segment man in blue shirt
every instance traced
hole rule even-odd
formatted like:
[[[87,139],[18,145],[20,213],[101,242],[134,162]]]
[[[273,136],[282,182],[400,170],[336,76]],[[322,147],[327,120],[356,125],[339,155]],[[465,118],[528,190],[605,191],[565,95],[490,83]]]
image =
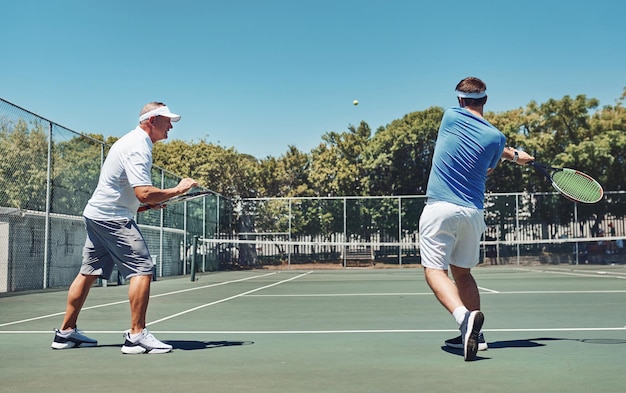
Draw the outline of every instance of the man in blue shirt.
[[[480,240],[485,228],[483,205],[486,178],[501,160],[512,161],[522,165],[534,160],[528,153],[505,147],[506,137],[483,117],[483,108],[487,100],[485,83],[478,78],[468,77],[457,84],[456,91],[460,107],[446,110],[439,128],[427,190],[428,201],[419,222],[419,241],[426,281],[439,301],[453,316],[461,328],[461,337],[446,341],[446,345],[463,348],[465,361],[474,360],[478,349],[488,348],[481,332],[484,316],[480,310],[480,298],[477,285],[470,271],[479,262]],[[448,275],[448,270],[452,273],[453,281]]]

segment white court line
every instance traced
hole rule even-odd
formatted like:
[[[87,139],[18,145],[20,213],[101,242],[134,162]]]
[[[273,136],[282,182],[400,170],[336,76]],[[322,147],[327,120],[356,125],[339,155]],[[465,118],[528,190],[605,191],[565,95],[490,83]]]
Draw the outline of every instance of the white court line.
[[[224,285],[234,283],[246,281],[252,279],[264,277],[276,274],[275,272],[271,272],[273,273],[268,273],[260,275],[248,277],[241,279],[234,280],[221,282],[213,284],[210,284],[198,287],[174,291],[161,294],[157,295],[150,296],[150,298],[155,298],[165,296],[193,291],[203,289]]]
[[[151,330],[151,333],[160,334],[207,334],[226,335],[230,334],[237,335],[248,335],[252,334],[261,335],[276,335],[301,334],[305,335],[314,334],[383,334],[406,333],[458,333],[458,329],[350,329],[348,330],[284,330],[262,331],[248,330],[250,331],[208,330],[199,330],[195,331],[187,330]],[[526,328],[520,329],[510,328],[512,329],[504,328],[485,329],[484,332],[497,332],[501,333],[514,332],[570,332],[593,331],[626,331],[626,326],[622,327],[610,327],[600,328],[596,327],[578,328]],[[0,331],[0,335],[5,334],[50,334],[50,331]],[[85,332],[92,334],[118,334],[122,331],[105,331],[91,330]]]
[[[518,270],[528,272],[540,273],[549,274],[555,274],[572,276],[583,277],[605,278],[626,279],[626,274],[619,272],[613,272],[598,270],[577,270],[573,269],[568,271],[555,268],[551,268],[548,270],[537,269],[527,268],[518,268],[514,270]]]
[[[352,293],[318,294],[257,294],[243,295],[246,297],[265,297],[269,298],[274,297],[290,298],[303,297],[354,297],[377,296],[433,296],[433,292],[411,293],[403,292],[405,293]],[[598,294],[621,293],[626,293],[626,290],[590,290],[550,291],[543,290],[539,291],[498,291],[480,287],[478,288],[483,291],[480,295],[499,294],[503,295],[512,294]]]
[[[626,279],[626,277],[622,276],[617,273],[616,274],[604,271],[583,272],[579,272],[571,271],[573,272],[557,271],[549,271],[535,270],[531,270],[532,272],[536,272],[548,274],[552,274],[572,276],[583,277],[606,278],[622,279]]]
[[[146,324],[148,326],[164,321],[210,306],[228,301],[237,298],[265,289],[288,282],[294,280],[312,273],[311,271],[305,273],[274,283],[267,285],[248,291],[232,296],[219,300],[201,305],[169,316],[164,318],[159,319]]]
[[[553,291],[545,290],[539,291],[513,291],[495,292],[501,294],[597,294],[620,293],[626,293],[626,290],[557,290]]]
[[[154,298],[203,289],[224,285],[234,283],[246,281],[252,279],[263,277],[275,274],[274,272],[261,275],[248,277],[241,279],[228,281],[212,284],[181,290],[150,296],[150,298]],[[42,319],[64,315],[66,312],[56,312],[58,313],[49,314],[31,318],[0,324],[0,327],[8,326]],[[128,303],[128,300],[114,302],[101,304],[82,308],[82,311],[123,304]]]
[[[432,296],[432,292],[424,292],[422,293],[339,293],[331,294],[333,293],[325,294],[258,294],[246,295],[246,297],[348,297],[357,296],[355,297],[364,296],[425,296],[423,295]]]

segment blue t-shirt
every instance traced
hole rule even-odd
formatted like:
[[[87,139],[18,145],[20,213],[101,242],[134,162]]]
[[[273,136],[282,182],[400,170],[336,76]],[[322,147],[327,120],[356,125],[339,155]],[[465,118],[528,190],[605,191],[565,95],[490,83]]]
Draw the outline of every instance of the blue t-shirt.
[[[495,127],[486,120],[473,114],[464,108],[452,108],[445,111],[438,133],[427,189],[427,195],[430,201],[443,201],[466,207],[483,209],[487,169],[495,168],[503,152],[506,142],[505,136]]]

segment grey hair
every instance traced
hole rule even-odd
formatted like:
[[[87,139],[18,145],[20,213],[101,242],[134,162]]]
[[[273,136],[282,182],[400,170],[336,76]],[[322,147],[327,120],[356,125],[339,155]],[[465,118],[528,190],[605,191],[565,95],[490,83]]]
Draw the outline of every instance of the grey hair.
[[[147,104],[143,107],[139,115],[140,117],[144,114],[160,107],[166,106],[166,104],[159,102],[154,101]],[[149,120],[147,119],[143,121],[146,122],[144,121]]]

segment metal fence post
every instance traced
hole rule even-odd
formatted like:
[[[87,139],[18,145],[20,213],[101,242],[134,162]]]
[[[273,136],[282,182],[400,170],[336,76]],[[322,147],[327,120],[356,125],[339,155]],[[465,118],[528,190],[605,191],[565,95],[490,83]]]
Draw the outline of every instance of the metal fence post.
[[[50,249],[51,245],[50,238],[50,230],[51,220],[50,215],[51,211],[52,179],[52,149],[53,125],[50,121],[49,126],[48,144],[47,159],[46,190],[45,216],[44,239],[43,284],[43,289],[48,288],[48,277],[49,275],[48,270],[50,255]]]
[[[195,235],[193,236],[192,249],[191,261],[190,270],[191,268],[190,278],[191,282],[195,282],[196,278],[195,279],[196,267],[196,259],[197,251],[198,237],[199,236]]]

